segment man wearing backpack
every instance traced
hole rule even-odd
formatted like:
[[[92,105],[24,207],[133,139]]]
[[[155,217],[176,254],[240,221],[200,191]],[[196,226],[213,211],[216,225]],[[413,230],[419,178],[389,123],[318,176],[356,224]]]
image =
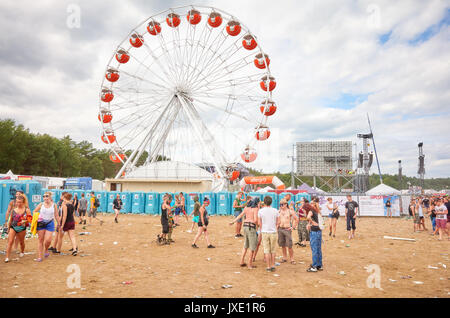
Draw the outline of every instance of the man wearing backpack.
[[[88,215],[89,219],[89,224],[91,224],[91,217],[92,217],[100,222],[100,226],[101,225],[104,223],[103,220],[99,219],[96,218],[97,209],[100,205],[100,203],[98,199],[95,195],[94,191],[91,192],[90,203],[90,207]]]

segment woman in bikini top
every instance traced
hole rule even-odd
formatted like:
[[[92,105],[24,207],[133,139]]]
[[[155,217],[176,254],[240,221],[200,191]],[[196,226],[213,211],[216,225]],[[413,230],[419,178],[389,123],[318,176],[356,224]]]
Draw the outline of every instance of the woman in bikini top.
[[[9,225],[9,231],[8,242],[5,261],[6,263],[9,262],[9,256],[16,236],[18,237],[21,249],[20,257],[24,256],[25,243],[24,238],[25,240],[26,228],[31,221],[32,216],[30,211],[25,204],[26,200],[23,194],[16,197],[16,205],[11,212],[11,222]],[[21,211],[22,209],[22,213],[18,213]]]

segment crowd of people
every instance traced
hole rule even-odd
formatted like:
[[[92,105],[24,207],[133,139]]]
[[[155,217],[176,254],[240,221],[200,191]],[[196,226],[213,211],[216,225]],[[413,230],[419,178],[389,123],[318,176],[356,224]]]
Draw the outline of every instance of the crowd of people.
[[[327,214],[329,221],[329,237],[336,237],[336,225],[340,215],[337,203],[329,197],[324,207],[320,206],[318,197],[313,197],[310,201],[305,197],[295,203],[290,193],[280,199],[279,208],[273,207],[272,196],[265,196],[262,202],[259,197],[245,196],[244,192],[239,192],[233,202],[233,220],[228,224],[235,225],[235,238],[243,237],[244,243],[239,265],[251,269],[257,268],[254,264],[259,249],[262,245],[267,272],[276,271],[275,259],[277,248],[281,248],[281,262],[295,265],[293,244],[293,233],[297,230],[298,240],[295,244],[301,247],[306,247],[308,241],[312,252],[312,262],[307,271],[314,272],[323,270],[322,255],[322,233],[325,229],[323,215]],[[52,198],[52,192],[46,192],[43,196],[43,200],[32,212],[29,207],[27,198],[23,191],[17,191],[14,199],[9,203],[6,215],[4,230],[8,232],[8,237],[5,262],[10,262],[11,252],[14,248],[20,257],[24,257],[26,228],[30,225],[32,234],[38,234],[37,258],[33,260],[40,262],[49,257],[50,253],[60,254],[64,236],[67,232],[72,248],[69,250],[74,257],[79,253],[75,231],[75,224],[86,225],[86,213],[90,225],[95,221],[102,225],[104,221],[97,217],[97,208],[100,204],[93,191],[90,195],[90,206],[83,192],[80,198],[64,191],[57,203]],[[166,192],[161,203],[161,231],[156,240],[159,245],[169,245],[176,242],[173,238],[173,230],[179,225],[180,217],[184,214],[187,224],[192,217],[191,228],[186,232],[193,233],[197,224],[197,231],[192,241],[191,248],[199,248],[198,241],[203,235],[207,248],[216,248],[211,243],[208,230],[209,220],[207,207],[211,204],[206,196],[201,203],[197,194],[193,198],[194,204],[191,214],[186,213],[186,199],[181,192],[174,197]],[[417,197],[410,200],[409,213],[414,220],[414,231],[427,231],[424,218],[429,216],[432,227],[431,235],[438,234],[441,241],[445,232],[449,240],[450,226],[449,213],[450,205],[448,197]],[[358,213],[358,203],[348,194],[345,206],[345,214],[348,239],[355,239],[356,221]],[[113,202],[114,220],[117,224],[123,204],[119,193]]]
[[[8,236],[5,263],[10,262],[11,253],[14,247],[20,258],[24,256],[26,231],[28,226],[33,235],[37,235],[38,241],[36,262],[41,262],[50,256],[50,251],[54,254],[60,254],[64,236],[67,232],[72,247],[69,251],[75,257],[78,253],[78,249],[75,232],[76,217],[78,217],[79,224],[86,224],[86,212],[88,212],[89,224],[94,220],[98,221],[102,226],[103,220],[97,218],[96,214],[99,203],[93,191],[91,194],[91,204],[88,210],[88,203],[83,192],[80,199],[67,192],[62,192],[58,202],[55,202],[52,197],[52,192],[46,192],[43,196],[43,202],[39,203],[33,211],[30,210],[27,197],[22,190],[16,192],[14,199],[9,202],[6,214],[3,230]],[[17,249],[20,243],[20,251]],[[120,212],[120,205],[118,209]]]
[[[312,252],[312,262],[307,272],[316,272],[323,269],[322,258],[322,232],[324,228],[324,221],[318,197],[312,197],[311,202],[306,198],[294,203],[291,194],[287,194],[280,202],[279,209],[273,207],[272,197],[267,196],[261,201],[259,197],[245,196],[244,192],[238,192],[233,202],[233,212],[234,219],[228,224],[235,225],[235,238],[244,238],[244,244],[240,260],[240,266],[252,269],[257,268],[254,264],[259,249],[262,244],[266,266],[266,270],[272,272],[276,270],[275,263],[275,256],[278,246],[282,251],[282,263],[288,263],[295,265],[293,244],[293,234],[296,229],[298,233],[298,240],[296,244],[300,247],[306,247],[308,241]],[[207,208],[211,202],[206,196],[201,203],[197,195],[193,196],[194,205],[191,213],[187,216],[185,200],[182,192],[175,196],[175,204],[171,204],[173,199],[171,194],[166,193],[161,204],[161,231],[157,236],[156,242],[160,245],[169,245],[175,242],[172,236],[174,228],[179,225],[177,216],[184,214],[188,223],[188,217],[192,217],[192,226],[188,233],[192,233],[197,224],[197,232],[191,244],[192,248],[198,248],[197,243],[202,235],[205,239],[207,248],[215,248],[210,241],[208,229],[209,220]],[[348,195],[345,210],[349,240],[355,238],[356,220],[359,205]],[[329,235],[336,237],[336,225],[339,214],[337,203],[333,203],[332,198],[328,198],[326,207],[330,220]],[[248,261],[245,260],[248,254]]]
[[[425,224],[425,218],[429,217],[432,228],[431,235],[439,234],[438,240],[442,240],[445,232],[447,235],[447,239],[450,240],[450,204],[448,196],[444,197],[424,197],[421,196],[411,199],[408,210],[409,210],[409,215],[413,218],[414,228],[414,232],[428,231]]]

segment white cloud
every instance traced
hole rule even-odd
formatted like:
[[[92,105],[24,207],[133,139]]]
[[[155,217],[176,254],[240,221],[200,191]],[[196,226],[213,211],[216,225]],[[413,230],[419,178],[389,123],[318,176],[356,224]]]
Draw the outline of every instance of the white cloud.
[[[289,171],[291,145],[297,141],[337,139],[358,142],[356,134],[368,131],[366,112],[371,115],[382,172],[396,173],[398,159],[402,160],[404,174],[415,175],[417,171],[417,142],[424,141],[427,177],[450,176],[448,137],[450,133],[450,73],[450,27],[446,25],[428,41],[412,46],[407,43],[444,17],[449,4],[444,1],[411,1],[403,2],[381,1],[338,2],[334,1],[220,1],[199,2],[222,9],[236,16],[256,35],[263,48],[271,57],[271,71],[278,81],[274,97],[278,105],[277,113],[268,121],[273,130],[271,138],[262,146],[259,158],[252,166],[269,171],[274,170]],[[0,5],[0,26],[3,32],[0,36],[0,61],[3,65],[0,75],[4,79],[0,85],[0,118],[12,117],[34,132],[47,133],[59,137],[69,134],[75,141],[88,140],[98,147],[104,147],[99,139],[100,127],[97,117],[98,105],[98,94],[105,67],[115,48],[131,29],[147,17],[171,6],[189,5],[188,0],[169,3],[161,1],[139,1],[133,2],[47,1],[46,3],[3,1]],[[370,94],[367,100],[351,109],[328,108],[322,101],[336,99],[343,94]],[[66,25],[67,14],[66,9],[69,3],[79,4],[81,11],[81,29],[69,29]],[[390,39],[383,46],[379,41],[379,36],[393,30]],[[379,14],[379,25],[370,24],[374,14]]]

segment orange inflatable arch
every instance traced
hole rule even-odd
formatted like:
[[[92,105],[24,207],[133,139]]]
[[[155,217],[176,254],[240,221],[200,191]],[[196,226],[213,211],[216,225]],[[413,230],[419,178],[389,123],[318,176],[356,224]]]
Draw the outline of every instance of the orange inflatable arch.
[[[243,178],[240,182],[240,183],[241,188],[243,188],[247,185],[252,184],[250,185],[261,184],[270,184],[274,185],[277,189],[285,189],[285,185],[284,184],[278,177],[274,176],[248,176]]]

